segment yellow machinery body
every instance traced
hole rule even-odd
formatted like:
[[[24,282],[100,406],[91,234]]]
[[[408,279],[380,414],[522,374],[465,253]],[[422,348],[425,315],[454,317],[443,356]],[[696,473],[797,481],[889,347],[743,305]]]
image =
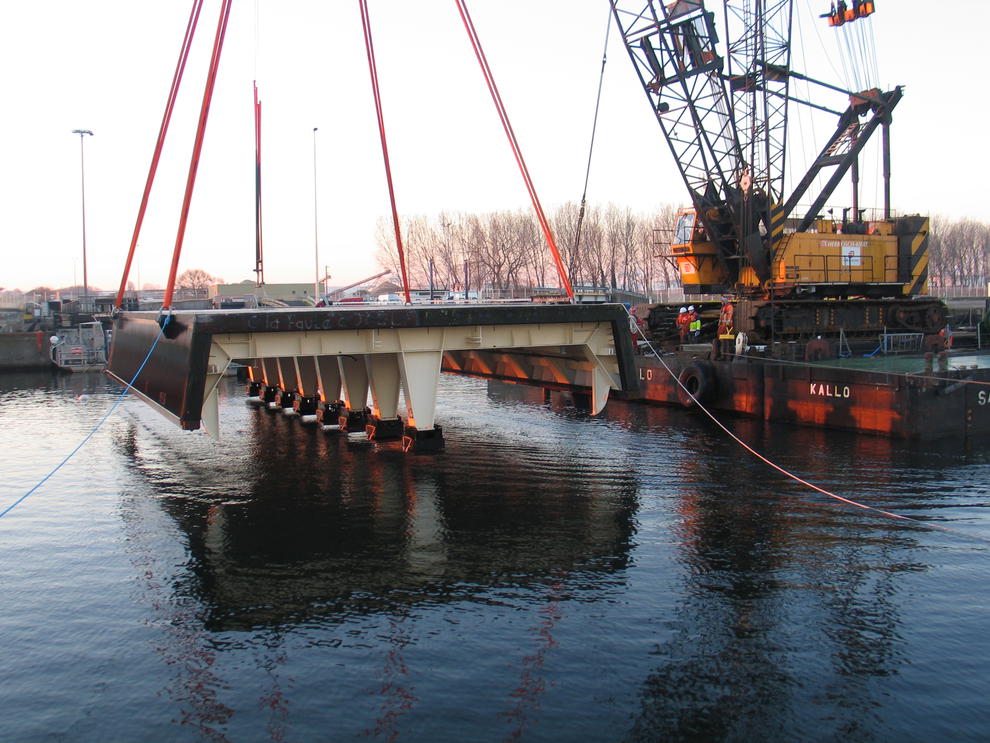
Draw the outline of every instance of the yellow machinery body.
[[[730,294],[738,296],[785,296],[809,293],[825,298],[842,298],[856,296],[883,297],[901,297],[927,294],[928,241],[929,223],[926,217],[910,216],[870,222],[841,223],[828,219],[817,219],[814,231],[784,233],[770,255],[771,277],[763,283],[738,254],[720,255],[719,247],[709,239],[692,209],[681,213],[670,251],[677,263],[685,294]],[[737,271],[732,270],[733,261],[740,263]]]

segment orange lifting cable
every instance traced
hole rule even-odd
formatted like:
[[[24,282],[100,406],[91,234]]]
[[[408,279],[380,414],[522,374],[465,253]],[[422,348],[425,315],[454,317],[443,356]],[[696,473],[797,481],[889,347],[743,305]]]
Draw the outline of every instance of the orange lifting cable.
[[[563,265],[558,248],[540,202],[498,90],[469,13],[463,0],[455,0],[461,17],[481,68],[494,103],[530,196],[539,222],[551,251],[559,275],[569,298],[573,300],[574,292]]]
[[[232,0],[223,0],[206,82],[198,125],[189,170],[168,281],[163,302],[163,309],[170,309],[173,295],[179,259],[201,152],[217,71]]]
[[[256,282],[259,287],[264,286],[263,255],[262,204],[261,159],[261,103],[259,99],[256,81],[253,82],[254,98],[256,160],[256,249]]]
[[[393,220],[396,242],[400,264],[403,287],[406,303],[411,304],[410,294],[400,228],[391,173],[382,109],[368,8],[366,0],[359,0],[366,48],[379,129]]]
[[[128,277],[150,195],[151,190],[177,95],[202,6],[203,0],[194,0],[171,86],[150,167],[146,184],[140,205],[119,289],[115,299],[114,308],[119,310],[122,303]]]

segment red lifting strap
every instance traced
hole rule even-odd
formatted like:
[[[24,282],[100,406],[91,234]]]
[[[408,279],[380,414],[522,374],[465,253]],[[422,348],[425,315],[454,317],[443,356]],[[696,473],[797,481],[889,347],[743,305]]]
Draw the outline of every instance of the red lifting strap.
[[[171,86],[150,167],[144,191],[140,205],[119,289],[114,304],[115,309],[119,309],[122,303],[128,277],[150,195],[151,190],[177,95],[202,6],[203,0],[194,0]]]
[[[163,302],[163,309],[170,309],[173,295],[178,265],[199,161],[221,52],[232,0],[223,0],[207,78],[186,186],[168,281]]]
[[[574,293],[565,269],[556,243],[540,202],[524,159],[499,93],[492,74],[464,0],[455,0],[473,48],[485,78],[486,82],[529,194],[538,220],[550,248],[559,276],[569,298],[574,299]]]
[[[377,73],[369,15],[366,0],[359,0],[368,61],[382,147],[388,188],[391,204],[392,215],[405,299],[407,305],[411,303],[408,281],[400,228],[390,167]]]

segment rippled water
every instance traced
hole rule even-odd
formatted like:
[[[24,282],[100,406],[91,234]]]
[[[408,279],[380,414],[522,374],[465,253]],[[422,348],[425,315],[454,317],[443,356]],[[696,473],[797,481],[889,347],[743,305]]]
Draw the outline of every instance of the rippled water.
[[[221,442],[177,429],[139,402],[128,399],[67,466],[0,522],[1,740],[216,741],[414,740],[419,741],[984,740],[990,737],[990,628],[985,599],[990,563],[990,458],[986,444],[913,444],[735,420],[730,425],[744,438],[811,481],[849,498],[955,530],[946,532],[845,506],[794,483],[743,452],[708,422],[684,411],[612,403],[603,418],[590,418],[559,401],[545,407],[537,391],[445,377],[437,412],[448,442],[445,454],[404,456],[396,446],[325,433],[245,403],[241,384],[225,382]],[[116,390],[97,375],[53,376],[0,375],[0,510],[37,482],[83,438],[112,403]]]

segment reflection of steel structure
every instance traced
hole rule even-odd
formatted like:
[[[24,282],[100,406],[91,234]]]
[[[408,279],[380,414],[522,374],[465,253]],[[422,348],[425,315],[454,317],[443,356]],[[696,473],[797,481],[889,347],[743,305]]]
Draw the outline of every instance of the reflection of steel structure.
[[[343,438],[316,436],[298,425],[286,430],[279,417],[257,410],[241,453],[211,463],[211,481],[223,482],[223,494],[204,495],[202,478],[176,469],[166,483],[159,479],[160,443],[153,437],[131,437],[127,455],[186,538],[191,556],[188,573],[174,590],[188,592],[190,580],[203,603],[205,622],[212,631],[237,631],[304,622],[315,615],[333,621],[355,615],[403,612],[421,602],[459,601],[503,580],[512,585],[557,583],[563,576],[619,573],[628,566],[638,496],[636,475],[616,467],[603,474],[600,465],[574,457],[560,459],[559,445],[527,441],[528,468],[519,466],[517,449],[461,440],[439,469],[410,466],[408,458],[384,456],[373,447],[356,447]]]

